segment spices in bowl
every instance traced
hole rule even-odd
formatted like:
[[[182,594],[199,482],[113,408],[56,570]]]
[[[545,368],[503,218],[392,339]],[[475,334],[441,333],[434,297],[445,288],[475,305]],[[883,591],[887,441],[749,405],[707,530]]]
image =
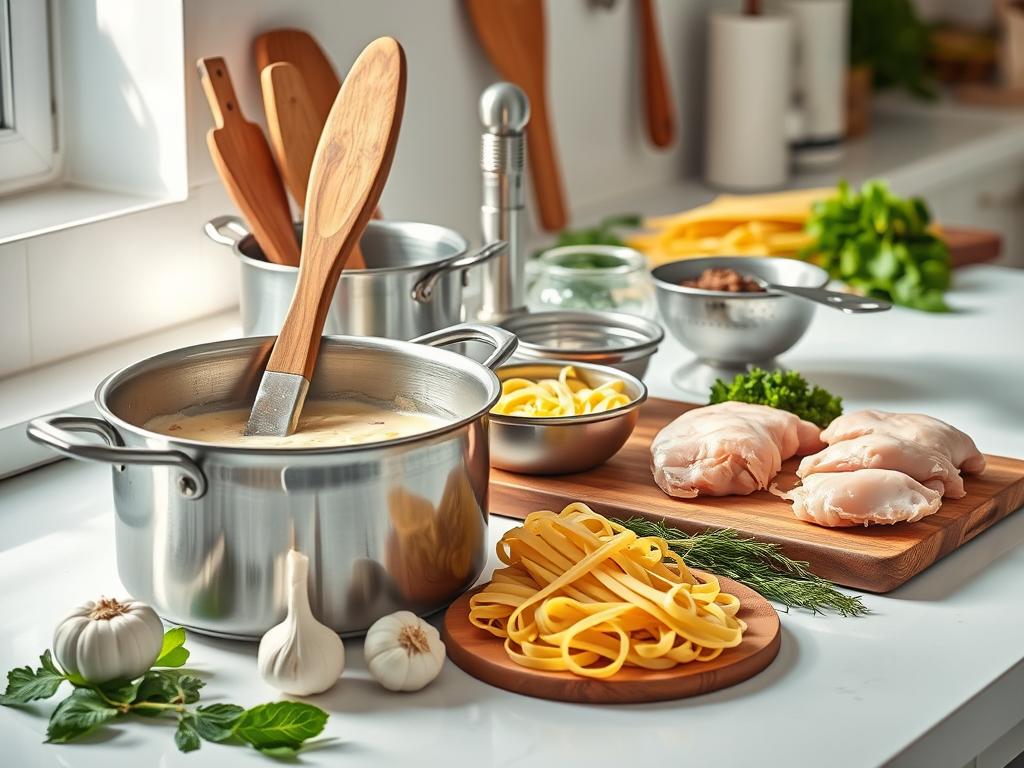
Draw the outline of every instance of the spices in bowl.
[[[718,268],[712,267],[704,270],[696,278],[684,280],[680,283],[681,286],[712,291],[720,291],[736,293],[764,293],[765,291],[756,281],[731,268]]]

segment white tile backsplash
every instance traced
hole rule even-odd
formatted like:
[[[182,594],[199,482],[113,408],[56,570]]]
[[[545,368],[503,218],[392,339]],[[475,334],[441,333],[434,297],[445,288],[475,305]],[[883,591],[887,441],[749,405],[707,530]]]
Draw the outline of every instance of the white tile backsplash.
[[[70,229],[26,241],[33,365],[53,361],[99,345],[134,337],[169,325],[221,311],[237,303],[237,267],[232,259],[213,258],[201,228],[202,218],[199,192],[194,189],[188,201],[88,226]]]
[[[31,363],[31,348],[29,324],[29,309],[27,285],[26,247],[24,242],[16,242],[0,246],[0,377],[28,367]]]

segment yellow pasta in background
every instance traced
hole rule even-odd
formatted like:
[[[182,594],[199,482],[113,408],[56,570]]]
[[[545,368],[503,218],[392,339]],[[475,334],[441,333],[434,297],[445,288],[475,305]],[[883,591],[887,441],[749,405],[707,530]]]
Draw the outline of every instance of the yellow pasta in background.
[[[559,417],[603,412],[629,404],[630,399],[623,391],[624,385],[621,380],[615,379],[592,389],[577,377],[573,366],[565,366],[560,371],[557,379],[544,379],[537,381],[521,378],[511,378],[502,382],[502,396],[491,412],[496,414],[529,417]]]
[[[558,513],[543,511],[531,513],[521,526],[508,531],[497,544],[498,557],[507,567],[496,570],[490,582],[470,599],[469,622],[503,640],[509,657],[518,664],[539,670],[568,671],[584,677],[609,678],[625,665],[660,671],[688,662],[712,660],[725,649],[739,645],[747,625],[736,616],[740,607],[738,597],[722,592],[715,577],[698,583],[682,560],[661,537],[638,537],[635,533],[595,513],[584,504],[574,502]]]

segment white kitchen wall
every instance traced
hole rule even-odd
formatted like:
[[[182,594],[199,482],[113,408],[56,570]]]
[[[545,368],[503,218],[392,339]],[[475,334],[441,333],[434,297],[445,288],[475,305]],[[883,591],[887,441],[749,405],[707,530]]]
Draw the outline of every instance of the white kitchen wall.
[[[203,221],[232,209],[208,158],[204,137],[212,122],[196,75],[189,69],[187,81],[189,199],[185,202],[34,238],[0,248],[0,376],[225,309],[236,303],[236,269],[230,254],[200,233]],[[247,118],[262,122],[262,110],[251,52],[251,39],[263,30],[279,26],[298,26],[313,31],[343,73],[367,41],[384,33],[397,37],[406,48],[409,70],[407,105],[397,156],[382,202],[385,216],[445,223],[476,239],[479,197],[477,98],[482,89],[497,78],[475,42],[460,0],[291,0],[185,0],[185,61],[216,55],[225,56]],[[611,11],[596,10],[587,0],[548,0],[548,53],[550,104],[571,210],[686,174],[696,168],[700,143],[705,16],[707,8],[735,5],[707,0],[663,0],[658,4],[666,55],[680,115],[678,145],[667,154],[651,150],[644,139],[634,2],[619,0]]]

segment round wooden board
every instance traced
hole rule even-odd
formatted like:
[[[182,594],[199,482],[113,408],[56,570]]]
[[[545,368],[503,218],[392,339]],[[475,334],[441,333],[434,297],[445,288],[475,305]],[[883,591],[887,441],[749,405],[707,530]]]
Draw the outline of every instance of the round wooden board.
[[[508,657],[501,640],[474,626],[468,621],[469,599],[477,590],[464,594],[449,607],[444,617],[443,636],[449,658],[464,671],[482,681],[506,690],[535,697],[570,702],[598,704],[654,702],[689,697],[725,688],[751,678],[766,668],[777,656],[781,643],[779,616],[769,602],[753,590],[727,578],[719,577],[722,590],[738,597],[742,603],[739,616],[749,625],[740,645],[726,650],[711,662],[692,662],[664,671],[651,671],[625,666],[610,680],[583,678],[568,672],[548,672],[530,669],[517,664]]]

